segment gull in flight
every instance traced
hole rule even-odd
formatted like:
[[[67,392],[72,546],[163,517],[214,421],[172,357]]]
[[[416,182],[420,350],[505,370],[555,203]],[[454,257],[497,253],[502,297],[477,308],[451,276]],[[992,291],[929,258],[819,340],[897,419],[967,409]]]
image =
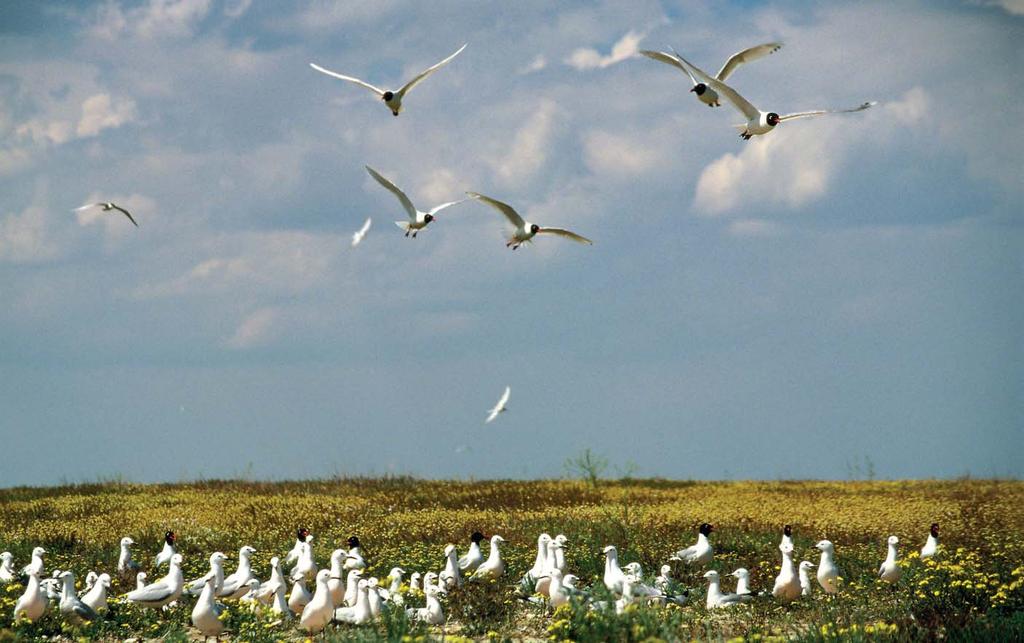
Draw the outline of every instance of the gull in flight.
[[[685,72],[694,84],[690,91],[695,94],[700,101],[710,107],[720,107],[719,95],[705,83],[697,80],[673,49],[673,53],[647,50],[641,50],[639,53],[647,57],[673,66]],[[753,61],[771,54],[777,51],[784,45],[780,42],[771,42],[748,48],[730,56],[714,78],[720,81],[724,81],[742,64]]]
[[[566,229],[549,227],[542,227],[537,224],[526,221],[508,204],[475,192],[466,192],[470,197],[486,203],[497,210],[505,216],[515,229],[505,246],[516,250],[522,243],[531,241],[538,234],[554,234],[581,243],[592,245],[592,241]]]
[[[422,230],[434,220],[437,213],[450,206],[462,203],[465,199],[441,204],[426,212],[417,210],[405,193],[375,170],[369,166],[365,166],[369,174],[381,185],[396,196],[408,214],[408,221],[395,221],[396,225],[405,231],[405,236],[416,237],[418,232]]]
[[[878,102],[872,101],[866,102],[855,108],[838,110],[814,110],[781,115],[775,112],[765,112],[760,110],[743,97],[731,87],[718,79],[709,76],[702,70],[680,56],[680,60],[688,66],[714,90],[729,101],[748,121],[744,124],[736,125],[741,137],[748,140],[754,136],[768,133],[783,121],[824,115],[829,114],[859,112],[874,106]]]
[[[504,412],[508,409],[506,406],[510,396],[510,387],[507,385],[501,397],[495,406],[490,411],[484,423],[489,423],[496,419],[499,414]]]
[[[101,202],[99,203],[87,204],[74,209],[77,211],[83,211],[95,207],[101,207],[103,212],[114,210],[116,210],[122,213],[138,228],[138,224],[128,211],[112,202]]]
[[[351,247],[355,247],[360,244],[370,228],[372,223],[372,218],[367,218],[362,227],[352,235]]]
[[[397,118],[402,109],[402,102],[406,94],[414,87],[434,72],[448,63],[463,51],[467,47],[467,43],[445,59],[425,70],[416,76],[397,91],[384,90],[359,79],[328,70],[314,63],[309,63],[312,68],[324,74],[359,85],[373,92],[383,101]]]

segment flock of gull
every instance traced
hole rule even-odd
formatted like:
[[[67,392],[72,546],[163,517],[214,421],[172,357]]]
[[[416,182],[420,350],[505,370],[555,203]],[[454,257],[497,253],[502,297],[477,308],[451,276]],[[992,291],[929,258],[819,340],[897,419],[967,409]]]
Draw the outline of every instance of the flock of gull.
[[[862,111],[876,104],[872,100],[852,109],[803,111],[784,115],[761,111],[725,82],[739,66],[777,52],[783,45],[778,41],[747,48],[730,56],[715,76],[710,76],[675,52],[640,50],[640,54],[682,70],[694,84],[690,90],[703,103],[711,107],[720,106],[722,96],[747,120],[736,126],[744,139],[766,134],[783,121],[838,113]],[[418,209],[403,190],[375,169],[366,164],[365,169],[373,179],[397,198],[406,214],[406,219],[394,222],[407,236],[414,238],[432,222],[441,211],[471,199],[484,203],[500,213],[509,227],[506,246],[514,250],[526,243],[531,243],[537,235],[553,235],[591,246],[591,240],[568,229],[541,225],[528,221],[512,205],[476,192],[466,192],[468,199],[460,199],[443,203],[425,211]],[[311,62],[313,69],[328,76],[361,86],[380,98],[396,118],[402,112],[404,99],[410,91],[436,71],[448,64],[467,48],[466,43],[452,54],[418,74],[397,90],[382,89],[358,78],[333,71]],[[121,213],[137,226],[136,220],[128,210],[110,201],[80,206],[77,212],[99,207],[105,212],[115,211]],[[485,422],[490,423],[504,410],[511,390],[507,387],[500,401],[488,414]],[[359,246],[373,223],[368,217],[362,227],[352,235],[351,247]]]
[[[225,576],[226,555],[216,551],[209,557],[209,573],[186,583],[182,571],[183,556],[176,551],[176,534],[166,531],[163,547],[154,560],[153,573],[167,565],[167,575],[147,585],[147,575],[132,555],[133,538],[122,537],[116,573],[123,582],[136,581],[136,588],[123,595],[122,600],[144,608],[165,609],[188,597],[196,599],[191,614],[192,625],[205,636],[219,636],[224,630],[222,600],[237,600],[240,605],[265,606],[283,622],[297,617],[299,628],[313,635],[322,632],[330,623],[370,624],[388,610],[403,609],[409,619],[442,626],[446,621],[439,597],[467,582],[502,579],[507,569],[499,547],[505,540],[499,535],[492,535],[486,557],[480,545],[487,538],[479,531],[472,533],[467,553],[460,557],[454,544],[445,546],[443,570],[411,573],[405,584],[406,569],[394,566],[383,584],[377,577],[366,577],[367,563],[357,536],[349,537],[346,547],[333,550],[327,568],[320,569],[310,547],[313,536],[307,528],[298,528],[293,548],[283,558],[271,557],[269,579],[260,581],[250,563],[256,550],[249,546],[240,547],[236,571]],[[518,582],[521,598],[555,609],[575,599],[594,609],[622,611],[633,603],[686,604],[690,593],[672,574],[673,563],[698,572],[713,563],[714,550],[709,538],[714,526],[704,523],[699,526],[696,544],[674,553],[649,584],[638,561],[620,567],[616,546],[604,547],[603,592],[577,586],[578,577],[567,572],[565,549],[570,540],[564,535],[539,535],[535,563]],[[81,597],[76,589],[74,571],[56,570],[47,578],[44,567],[45,548],[35,547],[30,563],[21,570],[26,586],[14,609],[14,619],[38,620],[55,603],[63,619],[77,625],[103,618],[112,584],[109,573],[88,572]],[[813,592],[810,561],[795,564],[791,525],[785,525],[780,545],[781,567],[769,596],[786,604]],[[740,568],[730,574],[737,579],[735,593],[722,592],[719,571],[707,570],[702,576],[707,579],[706,608],[713,609],[740,606],[769,594],[751,589],[748,570]],[[837,594],[842,578],[832,541],[822,540],[815,545],[820,552],[816,581],[825,594]],[[893,585],[901,578],[896,536],[888,537],[888,553],[876,576]],[[19,580],[11,553],[0,554],[0,584]],[[934,522],[919,556],[923,559],[936,555],[939,544],[939,525]],[[414,595],[425,599],[423,607],[412,605]]]

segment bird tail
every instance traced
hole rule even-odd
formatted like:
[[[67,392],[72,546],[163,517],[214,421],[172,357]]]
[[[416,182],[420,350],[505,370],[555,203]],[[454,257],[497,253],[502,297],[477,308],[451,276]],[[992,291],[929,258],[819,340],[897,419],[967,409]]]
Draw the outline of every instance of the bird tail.
[[[409,227],[409,223],[406,221],[395,221],[395,223],[398,227],[404,231],[408,232],[410,228]]]

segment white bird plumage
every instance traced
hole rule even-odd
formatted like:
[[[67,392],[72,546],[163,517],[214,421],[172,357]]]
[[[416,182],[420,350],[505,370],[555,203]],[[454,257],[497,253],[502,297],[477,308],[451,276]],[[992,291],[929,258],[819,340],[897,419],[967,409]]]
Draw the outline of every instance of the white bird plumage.
[[[169,562],[169,569],[167,575],[160,580],[128,593],[125,597],[132,602],[149,608],[160,608],[176,600],[181,596],[184,586],[184,579],[181,567],[183,557],[179,554],[174,554]]]
[[[878,573],[880,579],[891,584],[895,584],[900,578],[902,574],[902,570],[898,563],[898,555],[897,546],[899,542],[899,538],[893,535],[887,539],[887,557],[880,567]]]
[[[369,230],[372,224],[372,218],[368,217],[365,221],[361,228],[352,235],[351,246],[354,248],[360,244]]]
[[[816,576],[819,583],[825,593],[832,594],[837,593],[838,589],[838,578],[841,576],[840,571],[835,561],[835,556],[834,545],[828,540],[821,540],[814,546],[821,551],[821,553]]]
[[[329,70],[314,63],[309,64],[315,70],[332,77],[359,85],[369,90],[379,97],[397,118],[402,109],[402,101],[407,93],[430,75],[448,63],[462,52],[468,46],[468,42],[452,54],[419,74],[396,91],[386,90],[377,87],[357,78]]]
[[[467,195],[492,207],[502,214],[514,228],[511,236],[506,243],[506,247],[510,247],[515,251],[522,243],[529,242],[538,234],[552,234],[584,244],[590,245],[594,244],[591,240],[567,229],[550,227],[543,227],[525,220],[517,211],[508,204],[475,192],[467,192]]]
[[[485,424],[493,421],[501,413],[505,412],[507,409],[506,405],[510,397],[510,386],[507,385],[501,397],[497,403],[488,413]]]
[[[638,52],[651,59],[671,65],[686,73],[693,83],[691,90],[701,102],[711,107],[719,107],[720,103],[718,94],[696,78],[676,53],[646,50],[642,50]],[[754,46],[733,54],[726,61],[715,77],[718,81],[724,81],[741,65],[767,56],[777,51],[784,45],[780,42],[771,42]]]
[[[410,235],[414,238],[436,218],[437,213],[451,206],[464,202],[464,199],[443,203],[425,212],[417,209],[405,193],[392,182],[368,165],[364,168],[379,184],[389,191],[399,200],[406,212],[408,217],[406,221],[395,221],[396,225],[405,231],[405,237]]]

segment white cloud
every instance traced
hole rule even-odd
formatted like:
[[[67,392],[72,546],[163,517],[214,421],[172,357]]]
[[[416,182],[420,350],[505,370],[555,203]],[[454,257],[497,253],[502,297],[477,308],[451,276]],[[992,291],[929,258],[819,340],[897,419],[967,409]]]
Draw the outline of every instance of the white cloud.
[[[94,37],[106,40],[119,40],[126,32],[143,38],[164,37],[183,37],[191,35],[198,23],[207,16],[212,4],[211,0],[152,0],[137,7],[125,11],[117,1],[109,0],[97,9],[87,30]],[[230,16],[229,10],[237,8],[237,4],[225,8],[225,13]],[[241,0],[240,4],[245,4],[245,0]]]
[[[46,208],[34,204],[19,213],[11,213],[0,219],[0,261],[14,263],[33,263],[53,259],[59,255],[59,246],[49,232],[52,226]]]
[[[702,215],[719,215],[747,205],[762,203],[780,204],[794,208],[801,207],[824,196],[850,149],[861,144],[887,145],[897,127],[912,125],[926,118],[929,102],[927,93],[918,86],[908,91],[898,100],[866,113],[847,116],[828,116],[818,119],[783,123],[776,130],[745,143],[740,153],[726,153],[705,167],[698,179],[693,207]]]
[[[551,99],[543,99],[533,114],[517,132],[506,153],[493,161],[499,179],[506,184],[515,184],[528,179],[541,169],[546,161],[549,140],[553,133],[554,124],[558,113],[557,105]]]
[[[37,118],[28,121],[18,126],[14,133],[20,137],[28,138],[38,145],[44,145],[49,144],[60,145],[72,139],[74,130],[70,122],[62,120],[47,121],[46,119]]]
[[[605,68],[625,60],[636,55],[638,50],[638,46],[645,34],[630,30],[619,40],[613,46],[609,55],[603,56],[594,48],[581,48],[574,50],[570,56],[565,60],[567,64],[579,70],[584,70],[598,68]]]
[[[239,349],[244,349],[264,344],[271,338],[274,327],[279,315],[278,311],[273,308],[261,308],[245,318],[237,328],[232,336],[226,340],[225,345],[230,348]]]
[[[252,4],[252,0],[228,0],[225,5],[224,10],[225,15],[231,18],[236,18],[240,17],[248,11]]]
[[[988,4],[998,6],[1007,12],[1014,15],[1024,15],[1024,0],[996,0],[986,3]]]
[[[520,70],[520,74],[524,75],[536,72],[545,69],[547,65],[547,61],[544,55],[538,54],[531,62]]]
[[[101,93],[90,96],[82,104],[82,115],[77,127],[77,135],[81,138],[89,137],[98,135],[103,129],[116,128],[135,119],[135,102],[130,99],[124,99],[114,102],[108,93]]]

